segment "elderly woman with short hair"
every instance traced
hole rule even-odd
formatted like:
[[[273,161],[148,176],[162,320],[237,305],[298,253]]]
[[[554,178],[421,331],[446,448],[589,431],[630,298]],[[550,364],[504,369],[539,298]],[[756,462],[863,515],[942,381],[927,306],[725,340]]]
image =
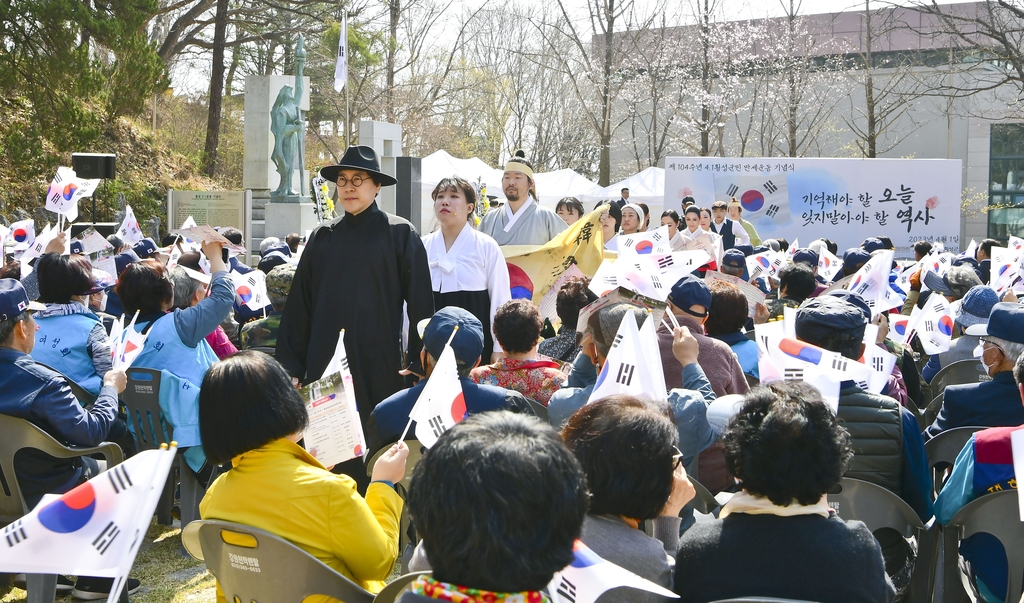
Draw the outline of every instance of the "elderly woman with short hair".
[[[738,414],[730,422],[723,436],[727,466],[742,488],[722,509],[719,519],[695,525],[682,536],[673,586],[682,603],[698,603],[752,596],[805,600],[823,603],[883,603],[892,601],[896,593],[886,574],[880,547],[872,534],[862,522],[841,520],[828,505],[825,493],[838,484],[853,454],[850,437],[815,388],[801,382],[777,382],[750,390]]]

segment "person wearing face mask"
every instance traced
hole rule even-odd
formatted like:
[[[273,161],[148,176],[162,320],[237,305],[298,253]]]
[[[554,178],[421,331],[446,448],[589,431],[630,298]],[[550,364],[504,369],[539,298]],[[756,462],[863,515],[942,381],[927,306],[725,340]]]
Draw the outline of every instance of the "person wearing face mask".
[[[112,314],[106,312],[109,295],[109,291],[115,286],[116,282],[112,275],[100,269],[92,268],[92,286],[89,292],[88,304],[89,308],[100,320],[103,325],[105,331],[109,334],[115,318]]]
[[[511,299],[509,274],[500,248],[494,239],[475,230],[471,223],[476,201],[476,192],[468,181],[456,176],[442,179],[432,192],[435,217],[441,227],[422,239],[427,253],[433,292],[434,308],[456,306],[471,312],[483,325],[485,358],[490,358],[489,362],[497,362],[501,357],[501,348],[493,336],[492,323],[495,313],[500,306]]]
[[[946,430],[966,426],[1002,427],[1024,425],[1024,409],[1019,391],[1013,377],[1014,364],[1024,350],[1024,307],[1016,303],[1000,302],[992,307],[987,324],[978,324],[968,327],[965,334],[980,337],[980,345],[975,350],[975,356],[979,358],[991,380],[986,382],[947,386],[944,391],[942,405],[934,422],[925,431],[925,438],[931,438]]]

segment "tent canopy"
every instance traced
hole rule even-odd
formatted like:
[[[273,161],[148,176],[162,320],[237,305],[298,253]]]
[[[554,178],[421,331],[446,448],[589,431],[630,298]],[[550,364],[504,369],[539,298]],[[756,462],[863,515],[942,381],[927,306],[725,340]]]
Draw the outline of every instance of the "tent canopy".
[[[565,197],[575,197],[580,200],[589,195],[600,194],[601,189],[598,185],[571,169],[564,169],[548,172],[535,174],[535,180],[540,199],[541,205],[552,208],[556,205],[559,200]]]

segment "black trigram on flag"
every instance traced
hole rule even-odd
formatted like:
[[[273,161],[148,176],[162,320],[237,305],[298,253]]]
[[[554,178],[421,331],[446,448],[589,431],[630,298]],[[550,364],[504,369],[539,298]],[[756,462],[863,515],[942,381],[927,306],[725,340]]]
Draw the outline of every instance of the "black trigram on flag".
[[[771,204],[767,210],[766,213],[769,217],[775,217],[775,216],[778,212],[780,208],[778,205],[772,204]]]
[[[925,320],[924,325],[926,333],[927,332],[931,332],[935,330],[934,327],[934,322],[931,320]]]
[[[667,255],[658,259],[658,264],[659,268],[663,270],[670,267],[674,265],[674,259],[671,255]]]
[[[349,370],[349,363],[347,359],[347,356],[345,356],[341,358],[340,363],[341,369],[345,371]]]
[[[632,247],[633,245],[634,240],[630,237],[631,238],[627,238],[624,242],[625,247]]]
[[[662,238],[660,234],[656,230],[653,234],[652,232],[651,239],[654,241],[661,241]]]
[[[658,278],[658,277],[652,275],[651,277],[651,281],[654,288],[659,289],[663,288],[663,287]]]
[[[616,380],[617,383],[625,385],[630,385],[635,371],[635,366],[625,363],[620,364]]]
[[[623,335],[617,333],[613,341],[612,348],[616,348],[620,344],[623,339]]]
[[[847,371],[848,365],[848,361],[840,357],[834,357],[832,361],[832,368],[839,371],[843,372]]]
[[[556,591],[563,598],[571,603],[575,603],[576,599],[576,587],[563,576]]]
[[[4,532],[5,540],[10,548],[27,540],[28,538],[21,520],[20,519],[15,522],[5,527]]]
[[[786,368],[783,372],[784,381],[804,381],[804,370],[801,368]]]
[[[731,184],[727,189],[727,196],[731,197],[735,195],[737,191],[738,193],[738,188],[735,184]]]
[[[873,357],[872,361],[873,370],[881,372],[884,368],[884,359],[880,357]]]
[[[433,432],[435,437],[439,437],[447,430],[440,416],[436,416],[428,420],[428,424]]]
[[[116,494],[119,494],[133,485],[129,475],[123,465],[118,465],[107,472],[108,478]]]
[[[92,544],[100,554],[104,554],[120,533],[120,529],[111,520],[96,538],[92,543]]]
[[[775,193],[778,189],[778,188],[771,180],[767,180],[764,185],[764,189],[768,191],[770,193]]]

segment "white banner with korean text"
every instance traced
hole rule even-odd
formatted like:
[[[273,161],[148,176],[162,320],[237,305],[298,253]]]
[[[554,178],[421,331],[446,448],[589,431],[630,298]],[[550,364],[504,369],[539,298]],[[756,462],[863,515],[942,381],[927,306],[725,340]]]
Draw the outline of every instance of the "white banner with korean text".
[[[777,237],[808,242],[823,237],[836,242],[840,251],[857,246],[867,237],[888,236],[896,247],[896,257],[913,257],[912,245],[918,241],[943,242],[946,250],[957,254],[960,248],[960,208],[962,172],[960,160],[929,159],[727,158],[667,157],[665,165],[665,209],[681,210],[683,197],[693,197],[698,206],[709,207],[716,200],[728,201],[734,197],[741,202],[743,219],[751,223],[762,240]]]

